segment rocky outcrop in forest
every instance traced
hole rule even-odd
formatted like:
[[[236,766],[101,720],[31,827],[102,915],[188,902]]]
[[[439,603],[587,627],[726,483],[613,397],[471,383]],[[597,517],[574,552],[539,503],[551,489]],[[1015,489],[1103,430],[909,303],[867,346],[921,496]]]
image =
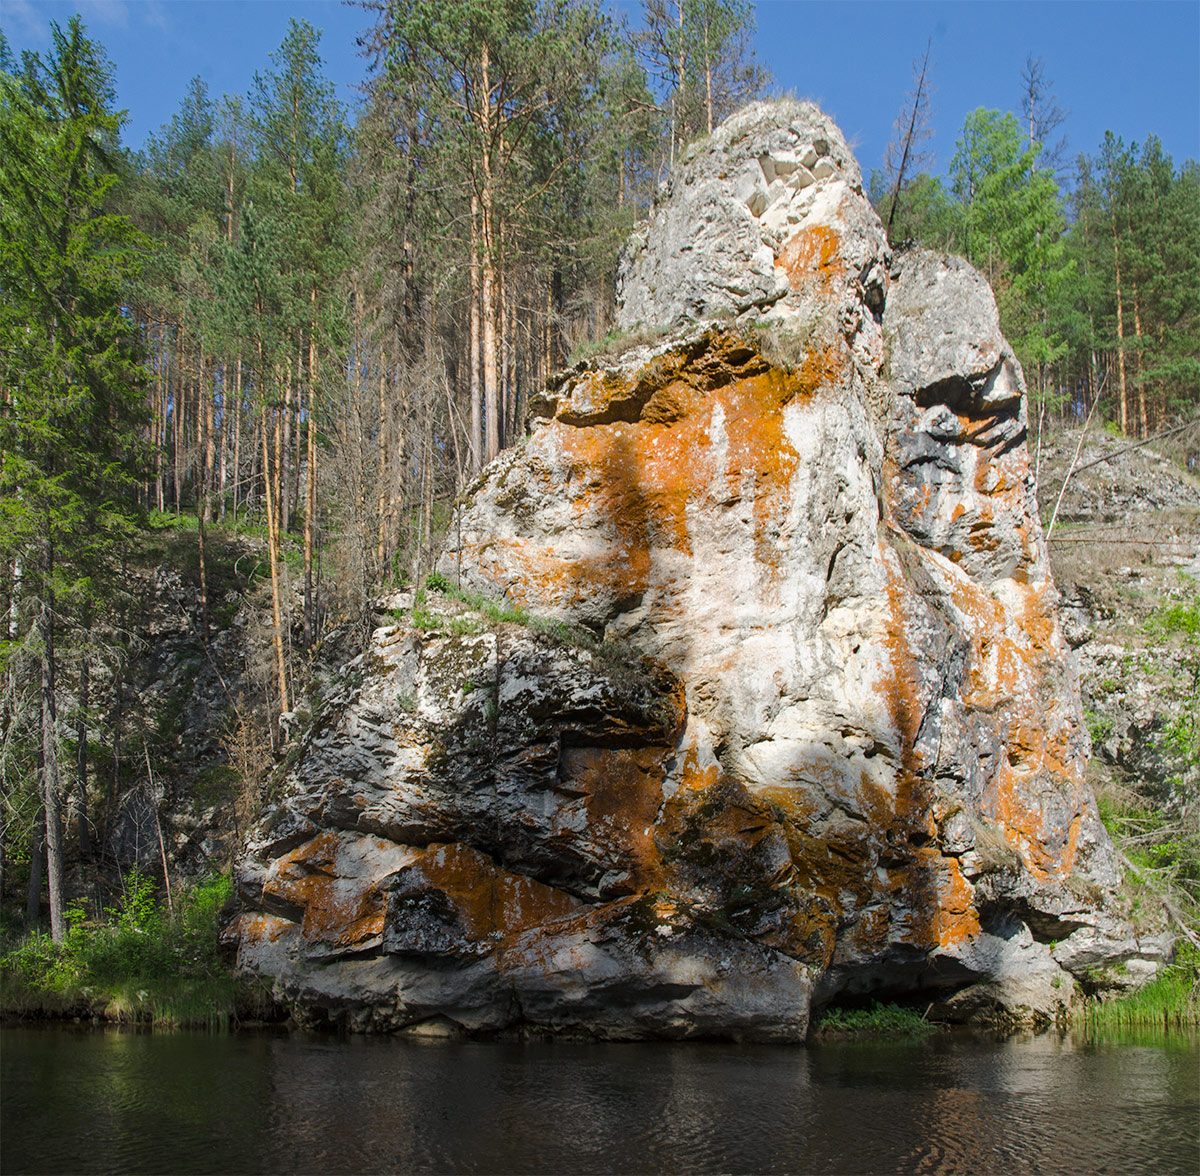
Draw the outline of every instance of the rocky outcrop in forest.
[[[619,323],[632,333],[624,355],[579,363],[534,402],[530,437],[490,465],[459,505],[440,565],[441,594],[398,600],[295,748],[275,806],[250,839],[237,876],[241,907],[227,934],[241,968],[268,978],[303,1020],[377,1029],[803,1040],[813,1007],[868,994],[915,996],[944,1016],[1049,1019],[1065,1011],[1077,986],[1135,982],[1155,971],[1164,944],[1138,940],[1110,908],[1118,870],[1084,773],[1089,744],[1036,508],[1028,451],[1023,375],[999,328],[992,292],[965,262],[917,251],[893,255],[839,130],[811,104],[752,105],[686,154],[621,266]]]

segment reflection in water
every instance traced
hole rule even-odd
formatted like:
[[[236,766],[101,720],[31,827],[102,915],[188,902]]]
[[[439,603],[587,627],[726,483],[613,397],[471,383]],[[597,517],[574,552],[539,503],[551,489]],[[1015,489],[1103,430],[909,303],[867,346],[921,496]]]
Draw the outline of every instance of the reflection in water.
[[[924,1173],[1193,1172],[1197,1169],[1200,1053],[1196,1043],[1114,1044],[1048,1035],[996,1042],[950,1033],[923,1043],[843,1043],[809,1048],[689,1044],[626,1045],[465,1043],[254,1035],[231,1036],[12,1028],[3,1034],[0,1163],[4,1172],[680,1172],[913,1172]]]

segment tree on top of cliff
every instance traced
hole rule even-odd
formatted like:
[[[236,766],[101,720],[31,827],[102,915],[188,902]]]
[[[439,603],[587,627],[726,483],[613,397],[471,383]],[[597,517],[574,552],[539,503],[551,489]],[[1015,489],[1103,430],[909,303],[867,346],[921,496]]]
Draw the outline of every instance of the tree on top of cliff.
[[[413,182],[438,186],[443,206],[457,199],[451,222],[466,221],[472,293],[472,345],[478,356],[479,381],[472,388],[470,450],[473,468],[494,458],[503,444],[502,345],[513,267],[521,253],[536,250],[538,236],[553,223],[546,215],[587,155],[592,135],[578,132],[596,118],[602,60],[610,48],[610,26],[597,7],[580,0],[455,0],[451,3],[419,3],[389,8],[379,35],[384,73],[379,86],[399,95],[408,105],[407,120],[423,144],[421,174]]]
[[[770,77],[755,59],[751,42],[755,25],[752,6],[743,0],[641,0],[643,28],[636,40],[640,53],[666,93],[670,114],[669,157],[673,162],[676,150],[697,134],[707,133],[745,102],[761,94]]]
[[[929,123],[931,117],[930,40],[921,59],[913,64],[914,87],[907,97],[894,126],[898,136],[888,143],[885,160],[885,171],[891,183],[890,207],[886,224],[888,235],[892,234],[901,195],[907,177],[929,163],[933,154],[921,145],[933,135]]]

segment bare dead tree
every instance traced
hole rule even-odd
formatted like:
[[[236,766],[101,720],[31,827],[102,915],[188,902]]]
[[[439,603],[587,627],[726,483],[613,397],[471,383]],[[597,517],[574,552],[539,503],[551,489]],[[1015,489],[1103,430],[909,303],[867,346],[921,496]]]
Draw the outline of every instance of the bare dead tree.
[[[1061,171],[1067,144],[1065,135],[1052,144],[1050,140],[1069,113],[1059,106],[1051,80],[1046,77],[1043,59],[1028,55],[1021,76],[1022,83],[1021,110],[1027,123],[1030,143],[1040,144],[1041,150],[1034,162],[1035,169],[1040,162],[1054,172]]]
[[[891,203],[887,227],[890,236],[904,180],[910,170],[930,162],[931,152],[920,150],[920,144],[932,136],[929,75],[931,66],[931,39],[929,39],[922,57],[913,63],[914,88],[908,95],[895,124],[897,137],[889,143],[885,160],[886,173],[893,179]]]

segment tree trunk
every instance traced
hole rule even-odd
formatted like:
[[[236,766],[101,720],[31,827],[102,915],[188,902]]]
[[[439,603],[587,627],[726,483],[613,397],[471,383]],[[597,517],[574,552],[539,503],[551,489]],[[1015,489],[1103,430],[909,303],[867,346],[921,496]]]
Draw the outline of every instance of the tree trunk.
[[[215,479],[216,462],[215,437],[215,410],[213,389],[207,386],[205,361],[202,351],[200,357],[200,375],[198,385],[198,395],[201,402],[198,406],[201,410],[203,439],[203,458],[200,476],[203,489],[203,500],[201,515],[204,522],[212,523],[211,488]]]
[[[290,473],[290,499],[289,518],[294,521],[299,511],[301,477],[300,473],[305,451],[305,432],[301,427],[301,415],[304,409],[304,352],[303,341],[299,340],[296,367],[296,383],[294,401],[294,445]]]
[[[180,372],[178,359],[182,340],[182,331],[177,329],[174,352],[176,358],[175,371],[175,379],[172,398],[173,432],[173,452],[174,508],[176,514],[180,514],[182,507],[182,460],[183,428],[182,421],[183,413]]]
[[[220,440],[217,479],[217,520],[224,522],[226,507],[227,463],[230,439],[229,432],[229,365],[227,361],[222,368],[222,386]]]
[[[553,369],[552,322],[552,280],[548,275],[546,284],[543,317],[543,332],[541,356],[542,366],[540,384],[545,387]]]
[[[31,930],[39,925],[41,914],[41,894],[43,881],[45,854],[45,829],[44,812],[39,811],[36,817],[33,834],[33,844],[30,862],[30,870],[26,901],[25,920],[27,930]]]
[[[317,292],[314,286],[311,291],[314,323],[309,336],[307,424],[306,433],[306,483],[304,537],[304,632],[306,648],[311,649],[316,639],[316,625],[313,574],[313,554],[317,500],[317,452],[314,413],[314,403],[316,398],[317,366],[316,327],[315,323]]]
[[[278,470],[272,475],[268,442],[268,431],[265,406],[262,424],[262,455],[272,595],[273,640],[280,713],[289,711],[286,665],[283,640],[283,619],[281,603],[279,528],[275,505],[278,491]],[[277,416],[274,430],[277,459],[281,443],[281,430]],[[272,743],[278,747],[278,726],[276,718],[272,723]]]
[[[1127,433],[1128,420],[1123,307],[1120,262],[1120,255],[1114,193],[1113,197],[1112,230],[1114,254],[1118,348],[1119,400],[1119,422],[1122,433]]]
[[[207,487],[201,490],[201,503],[198,512],[198,542],[199,588],[201,615],[201,641],[207,642],[209,631],[209,612],[207,586],[205,518],[208,510]]]
[[[705,23],[704,32],[704,50],[705,66],[707,134],[712,135],[713,128],[712,69],[712,59],[710,41],[710,20],[709,13],[705,10],[703,17]]]
[[[104,822],[101,832],[101,858],[103,856],[107,838],[109,820],[115,807],[120,782],[123,721],[125,658],[119,655],[114,679],[114,701],[111,724],[112,730],[112,769],[104,815]],[[123,621],[126,610],[122,609]]]
[[[511,336],[508,330],[508,306],[507,275],[502,267],[498,272],[497,283],[497,304],[499,371],[498,406],[498,427],[499,441],[498,450],[509,445],[509,421],[512,372],[511,367]]]
[[[376,470],[376,517],[377,527],[376,566],[378,577],[383,577],[388,555],[386,548],[387,528],[386,474],[387,470],[387,426],[386,369],[384,358],[381,353],[378,383],[378,416]]]
[[[482,329],[483,401],[486,440],[484,455],[484,464],[490,463],[500,452],[499,403],[498,375],[497,371],[496,304],[495,277],[493,266],[486,256],[487,250],[485,237],[485,257],[482,276]]]
[[[240,356],[236,359],[235,374],[234,431],[233,444],[232,499],[234,523],[236,529],[237,513],[239,503],[241,447],[242,399],[242,361]]]
[[[482,404],[480,373],[480,278],[479,255],[479,208],[477,195],[471,194],[470,247],[469,373],[471,429],[470,444],[471,474],[477,474],[481,468]]]
[[[483,463],[490,463],[500,452],[499,396],[497,362],[497,271],[500,243],[497,236],[497,211],[494,205],[492,164],[493,114],[489,75],[490,61],[486,41],[481,50],[481,78],[480,125],[483,147],[480,158],[481,170],[482,272],[481,276],[482,354],[483,403],[486,439]]]
[[[1137,384],[1140,435],[1143,439],[1149,436],[1145,385],[1143,370],[1142,345],[1143,341],[1139,299],[1137,282],[1131,282],[1133,302],[1135,331],[1137,346],[1135,354],[1135,365]]]
[[[266,480],[261,468],[262,455],[264,450],[259,438],[262,432],[266,427],[266,409],[252,416],[251,458],[249,474],[246,483],[246,501],[252,508],[258,488],[259,482]],[[256,378],[256,393],[257,391],[257,376]]]
[[[286,362],[282,365],[284,370],[284,399],[282,408],[276,415],[275,472],[275,498],[280,536],[289,532],[291,524],[290,508],[291,495],[288,491],[292,474],[288,468],[291,442],[291,427],[293,403],[293,383],[290,363]]]
[[[165,512],[165,496],[163,466],[163,452],[165,448],[166,406],[165,361],[166,352],[165,337],[165,326],[159,326],[159,344],[157,362],[156,385],[157,404],[155,417],[152,426],[154,436],[155,470],[155,496],[157,508],[160,512]]]
[[[41,790],[45,814],[47,877],[52,939],[55,944],[64,942],[66,930],[64,911],[64,868],[61,782],[58,759],[56,702],[55,694],[54,609],[52,590],[49,583],[53,567],[53,544],[47,538],[44,542],[45,576],[40,621],[42,646],[41,657]]]
[[[672,100],[670,159],[671,166],[674,166],[677,141],[681,149],[685,136],[682,124],[682,104],[685,82],[685,64],[683,31],[684,27],[684,0],[677,0],[678,27],[679,33],[678,41],[679,51],[676,63],[676,85]]]
[[[78,708],[78,718],[76,728],[77,754],[77,799],[75,807],[76,825],[81,854],[88,859],[92,856],[92,849],[88,817],[87,787],[88,783],[88,750],[87,741],[90,676],[90,658],[85,654],[81,660]],[[90,636],[91,627],[89,618],[86,629]]]

